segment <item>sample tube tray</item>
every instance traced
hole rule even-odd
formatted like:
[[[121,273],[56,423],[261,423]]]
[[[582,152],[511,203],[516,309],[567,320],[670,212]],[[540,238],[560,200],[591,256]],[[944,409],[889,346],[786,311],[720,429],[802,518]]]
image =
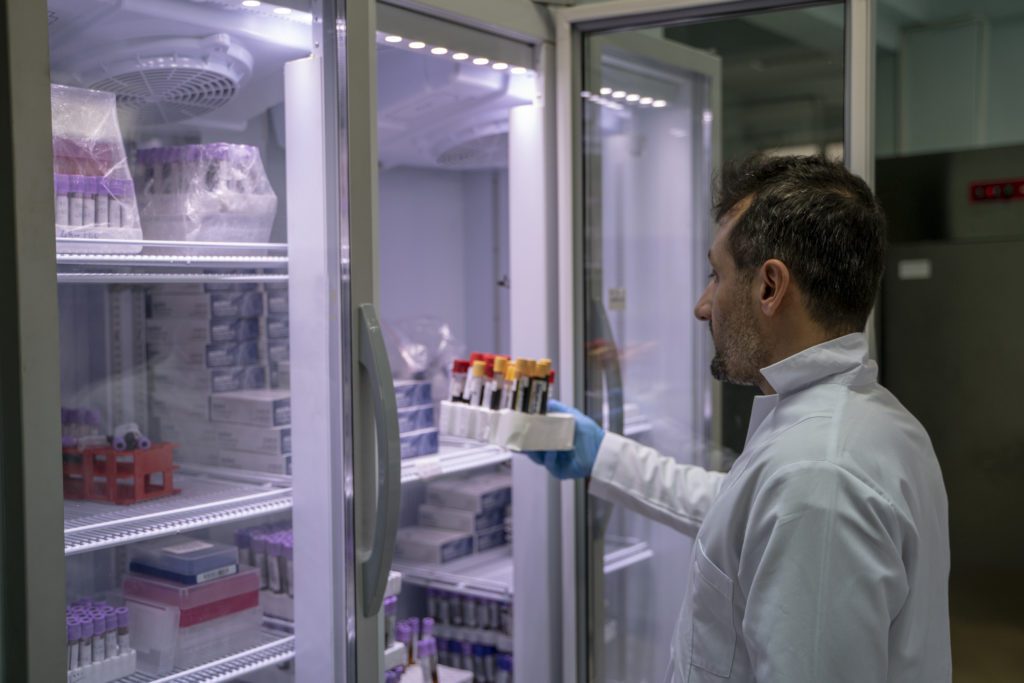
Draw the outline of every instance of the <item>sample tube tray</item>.
[[[552,451],[570,450],[573,445],[575,419],[569,414],[530,414],[512,410],[496,410],[449,401],[442,401],[440,407],[439,430],[444,434],[488,442],[513,451]]]
[[[131,504],[179,493],[173,484],[173,454],[175,443],[155,443],[147,450],[116,451],[111,447],[64,448],[62,452],[64,493],[65,499],[99,501],[122,505]]]

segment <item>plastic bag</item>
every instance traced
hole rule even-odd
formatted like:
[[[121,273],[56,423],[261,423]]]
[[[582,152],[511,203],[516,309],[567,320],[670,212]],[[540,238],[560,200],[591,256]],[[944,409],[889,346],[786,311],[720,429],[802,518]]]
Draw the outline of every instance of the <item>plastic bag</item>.
[[[258,148],[247,145],[220,143],[139,149],[137,153],[137,170],[141,193],[140,201],[143,231],[147,239],[160,240],[226,242],[267,242],[272,229],[277,207],[277,198],[266,175]]]
[[[414,379],[431,381],[432,396],[436,400],[447,395],[449,388],[448,372],[453,360],[465,354],[465,346],[454,337],[448,324],[431,317],[417,317],[383,324],[384,335],[393,377],[397,379]]]
[[[116,113],[115,94],[51,84],[51,102],[54,168],[54,194],[57,238],[125,239],[140,240],[142,236],[135,192]],[[60,252],[139,252],[140,245],[89,245],[57,243]]]

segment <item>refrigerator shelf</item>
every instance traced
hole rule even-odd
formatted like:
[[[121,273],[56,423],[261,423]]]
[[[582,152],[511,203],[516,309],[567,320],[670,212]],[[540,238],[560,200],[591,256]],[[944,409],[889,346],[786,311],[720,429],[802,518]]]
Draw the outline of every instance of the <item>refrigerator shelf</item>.
[[[181,494],[128,506],[118,506],[94,502],[66,500],[64,504],[64,547],[66,556],[73,555],[240,520],[290,509],[292,505],[291,488],[216,479],[180,474],[176,481]]]
[[[396,562],[393,566],[395,570],[402,572],[403,580],[409,584],[466,594],[481,598],[507,602],[511,601],[514,593],[514,578],[511,546],[505,546],[460,559],[443,565],[430,565]],[[604,574],[609,575],[645,561],[654,556],[646,541],[609,536],[605,541]]]
[[[239,676],[291,660],[295,657],[294,635],[283,636],[278,633],[261,632],[257,642],[254,646],[196,667],[183,670],[178,670],[166,675],[153,675],[138,673],[119,679],[117,683],[216,683],[233,680]]]
[[[244,283],[257,282],[288,282],[288,274],[276,273],[196,273],[144,272],[89,272],[60,270],[57,274],[58,284],[160,284],[234,282]]]
[[[120,254],[98,253],[57,253],[56,260],[58,266],[72,265],[89,267],[120,268],[139,267],[172,268],[240,269],[247,268],[270,269],[286,269],[288,264],[288,255],[259,255],[255,254],[239,255],[187,254]]]
[[[402,461],[401,472],[401,483],[429,479],[494,465],[509,461],[512,456],[511,452],[498,446],[450,436],[440,436],[440,451],[436,454],[406,459]]]

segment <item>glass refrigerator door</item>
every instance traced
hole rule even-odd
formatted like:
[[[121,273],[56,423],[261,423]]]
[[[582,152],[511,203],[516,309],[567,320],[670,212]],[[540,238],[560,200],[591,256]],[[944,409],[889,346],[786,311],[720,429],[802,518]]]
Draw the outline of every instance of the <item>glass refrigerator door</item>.
[[[351,306],[344,257],[349,244],[345,137],[336,122],[348,119],[345,74],[338,74],[344,11],[333,2],[315,3],[316,17],[304,3],[237,0],[53,0],[48,3],[54,211],[37,229],[56,223],[56,317],[59,352],[61,459],[53,474],[62,481],[65,566],[54,589],[66,596],[60,626],[69,681],[292,680],[296,661],[303,680],[345,680],[354,664],[350,623],[360,600],[352,597],[355,575],[382,555],[372,541],[357,562],[350,480],[352,433],[351,368],[369,367],[362,384],[372,387],[382,356],[371,309]],[[367,595],[382,593],[386,579],[374,574]],[[351,338],[360,333],[365,341],[353,362]],[[385,392],[377,411],[388,412]]]
[[[724,15],[714,2],[597,3],[556,12],[559,52],[565,67],[559,73],[562,109],[561,169],[568,171],[563,193],[562,233],[573,235],[575,276],[571,290],[582,332],[574,331],[579,373],[571,387],[588,412],[608,430],[621,433],[682,462],[713,468],[722,468],[720,388],[710,380],[711,341],[705,324],[696,320],[692,310],[706,283],[706,255],[712,235],[711,198],[713,173],[722,155],[721,140],[742,139],[738,124],[731,133],[721,114],[722,64],[758,30],[786,48],[800,37],[789,31],[796,15],[804,24],[827,27],[826,36],[846,37],[846,156],[853,170],[865,176],[870,155],[869,108],[860,98],[871,66],[870,6],[857,0],[843,5],[770,13],[807,3],[780,3],[778,8],[757,5],[760,14],[744,25],[745,13],[729,13],[748,37],[737,42],[732,29],[695,30]],[[589,681],[666,681],[675,625],[687,582],[692,540],[652,520],[587,495],[580,486],[575,527],[584,568],[576,572],[578,608],[576,678]],[[620,548],[643,547],[643,552],[622,555],[648,561],[606,562]],[[816,58],[827,72],[835,64],[830,45],[828,55]],[[801,47],[823,51],[825,38]],[[685,24],[685,32],[668,29]]]
[[[585,384],[586,410],[613,432],[625,434],[690,463],[710,439],[710,381],[703,369],[708,353],[705,331],[692,314],[692,305],[703,287],[702,268],[710,236],[710,186],[717,111],[719,63],[715,57],[636,32],[588,36],[583,40],[586,57],[583,105],[585,209],[584,286],[586,345]],[[596,637],[604,646],[594,650],[596,681],[658,681],[663,674],[668,638],[682,595],[681,568],[686,566],[688,539],[641,515],[589,498],[588,534],[594,559],[618,551],[633,559],[594,571],[589,579]],[[629,552],[640,545],[645,552]]]

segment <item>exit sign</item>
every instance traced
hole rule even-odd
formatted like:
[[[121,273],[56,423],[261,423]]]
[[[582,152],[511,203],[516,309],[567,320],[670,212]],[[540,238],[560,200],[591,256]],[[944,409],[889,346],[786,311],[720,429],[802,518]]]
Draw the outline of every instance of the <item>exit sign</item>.
[[[970,201],[974,203],[981,202],[1006,201],[1018,199],[1024,199],[1024,179],[1015,179],[1011,180],[989,181],[981,181],[970,183]]]

